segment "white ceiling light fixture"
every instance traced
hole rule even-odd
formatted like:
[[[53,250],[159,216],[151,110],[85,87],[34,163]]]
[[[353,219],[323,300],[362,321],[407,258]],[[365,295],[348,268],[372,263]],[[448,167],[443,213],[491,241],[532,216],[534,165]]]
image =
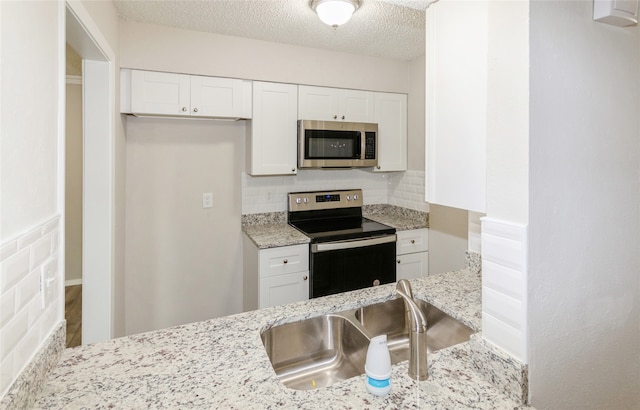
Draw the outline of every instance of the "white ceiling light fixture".
[[[322,22],[335,28],[348,22],[356,9],[359,7],[359,0],[311,0],[311,8],[315,11]]]

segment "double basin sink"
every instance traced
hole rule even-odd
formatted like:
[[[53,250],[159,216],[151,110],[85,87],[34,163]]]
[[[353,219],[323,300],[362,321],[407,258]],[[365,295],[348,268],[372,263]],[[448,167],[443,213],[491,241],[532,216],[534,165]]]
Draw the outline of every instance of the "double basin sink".
[[[271,363],[280,381],[290,389],[305,390],[328,386],[338,381],[364,374],[366,355],[370,339],[385,333],[393,365],[409,358],[409,327],[403,299],[398,298],[352,310],[320,316],[296,322],[275,326],[262,332],[261,337]],[[433,352],[469,340],[473,330],[440,310],[421,300],[415,300],[427,319],[427,352]]]

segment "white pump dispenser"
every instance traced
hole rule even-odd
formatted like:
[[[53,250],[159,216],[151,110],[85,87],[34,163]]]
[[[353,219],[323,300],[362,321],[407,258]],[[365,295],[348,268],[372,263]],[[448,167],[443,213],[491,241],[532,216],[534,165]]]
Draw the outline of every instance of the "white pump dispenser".
[[[365,381],[367,390],[374,395],[381,396],[388,394],[391,389],[391,363],[389,351],[387,345],[387,335],[380,335],[371,339],[367,352],[365,367],[366,378]]]

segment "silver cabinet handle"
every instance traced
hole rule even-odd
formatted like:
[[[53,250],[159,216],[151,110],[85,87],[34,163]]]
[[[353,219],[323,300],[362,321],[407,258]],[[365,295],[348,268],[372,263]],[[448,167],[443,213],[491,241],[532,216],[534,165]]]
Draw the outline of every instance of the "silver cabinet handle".
[[[186,107],[182,107],[182,110],[180,111],[185,112],[187,111],[187,108]]]
[[[337,119],[337,115],[335,115],[334,114],[333,119]]]
[[[377,279],[373,281],[373,286],[379,286],[380,284],[380,280]]]
[[[304,282],[305,281],[308,280],[308,276],[306,275],[304,276],[303,277]]]
[[[401,262],[401,261],[399,258],[397,261],[397,264],[400,264]]]
[[[381,166],[379,165],[377,165],[377,169],[381,169]]]
[[[410,244],[415,244],[415,240],[412,239],[410,242],[412,243]]]
[[[293,168],[292,167],[291,172],[295,172],[295,168]]]
[[[192,110],[196,113],[198,112],[198,108],[197,107]]]
[[[287,264],[288,262],[287,258],[286,260],[285,258],[283,261],[284,264]]]
[[[344,114],[341,118],[343,121],[345,118]]]

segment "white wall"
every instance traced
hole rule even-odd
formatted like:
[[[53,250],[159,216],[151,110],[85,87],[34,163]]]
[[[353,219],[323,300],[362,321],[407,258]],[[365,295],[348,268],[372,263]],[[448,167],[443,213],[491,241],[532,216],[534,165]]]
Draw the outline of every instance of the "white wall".
[[[409,90],[407,106],[408,116],[408,152],[407,165],[408,170],[418,170],[422,172],[425,170],[425,57],[424,55],[409,62],[408,66],[409,76]]]
[[[558,1],[554,2],[531,2],[530,93],[530,177],[529,181],[530,235],[529,291],[530,363],[529,372],[531,404],[537,408],[571,408],[616,409],[640,407],[640,240],[640,185],[640,123],[640,27],[617,28],[592,21],[592,2]]]
[[[0,193],[0,239],[2,243],[0,289],[0,398],[37,352],[63,318],[64,299],[61,295],[64,272],[60,269],[59,196],[62,181],[58,181],[59,114],[59,93],[64,93],[64,89],[59,89],[64,74],[59,63],[61,52],[59,35],[59,2],[6,2],[0,3],[1,70],[0,97]],[[39,290],[41,269],[48,271],[54,279],[53,285],[56,289],[52,302],[44,310],[41,306]]]
[[[483,337],[524,363],[528,362],[527,333],[527,247],[529,152],[529,93],[529,1],[488,1],[487,18],[487,66],[486,175],[486,216],[482,220],[481,247],[482,255]]]
[[[73,84],[68,82],[66,88],[66,115],[65,166],[66,170],[65,189],[65,283],[78,284],[82,277],[82,179],[83,175],[82,150],[82,84]]]
[[[242,308],[241,187],[241,176],[243,167],[245,127],[244,122],[224,122],[132,117],[127,120],[126,263],[126,334],[132,334],[239,312]],[[203,192],[213,192],[215,206],[205,209],[201,208]]]
[[[299,84],[306,84],[402,93],[409,92],[407,76],[407,62],[396,60],[378,58],[241,38],[131,22],[121,22],[122,51],[121,58],[122,67],[161,71],[176,72]]]
[[[114,198],[113,221],[113,295],[113,333],[115,337],[124,335],[125,321],[124,315],[125,303],[125,207],[126,143],[124,125],[127,119],[116,114],[114,120],[115,124],[114,128],[113,165],[113,192]],[[120,100],[119,69],[120,65],[119,20],[115,7],[111,1],[99,1],[83,0],[82,4],[92,18],[106,42],[114,53],[114,64],[116,83],[116,102]],[[119,112],[118,106],[114,107],[115,113]]]

